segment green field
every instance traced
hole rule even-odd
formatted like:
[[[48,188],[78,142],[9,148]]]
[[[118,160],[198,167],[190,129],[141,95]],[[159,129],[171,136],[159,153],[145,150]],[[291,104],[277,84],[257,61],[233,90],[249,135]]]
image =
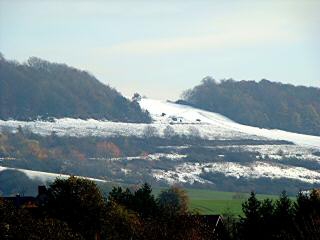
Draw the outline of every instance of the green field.
[[[196,189],[187,189],[188,194],[190,199],[190,205],[191,209],[197,210],[201,214],[221,214],[227,212],[231,212],[235,215],[242,215],[241,204],[249,197],[249,193],[245,193],[225,192],[208,190]],[[267,195],[257,194],[257,199],[264,199],[266,198],[275,199],[279,197],[276,195]]]
[[[188,194],[190,202],[190,209],[195,210],[201,214],[222,214],[227,212],[236,215],[234,216],[242,215],[242,203],[249,197],[250,193],[244,193],[228,192],[209,190],[188,188],[184,190],[186,190]],[[276,195],[256,194],[257,198],[261,200],[267,198],[272,199],[276,199],[280,196]],[[153,188],[153,193],[156,195],[160,193],[163,188]]]

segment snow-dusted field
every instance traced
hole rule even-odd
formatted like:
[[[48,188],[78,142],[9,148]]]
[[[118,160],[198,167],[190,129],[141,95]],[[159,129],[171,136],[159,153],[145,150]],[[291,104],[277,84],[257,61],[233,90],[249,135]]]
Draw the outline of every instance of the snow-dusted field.
[[[213,146],[215,147],[208,146],[208,148],[216,149],[233,150],[247,151],[252,152],[256,152],[260,154],[262,159],[267,158],[280,160],[284,158],[290,158],[301,159],[301,160],[305,159],[309,161],[315,161],[320,163],[320,156],[317,156],[313,154],[318,149],[295,145],[285,145],[287,144],[279,145],[269,145],[265,144],[267,145],[240,145],[218,146]]]
[[[298,145],[320,149],[320,137],[295,133],[279,130],[263,129],[239,124],[219,114],[202,110],[188,106],[176,104],[164,101],[149,99],[146,98],[139,101],[142,108],[149,111],[154,121],[152,124],[123,123],[119,122],[102,121],[91,119],[86,120],[66,118],[57,119],[53,122],[37,121],[28,122],[11,120],[6,121],[0,120],[0,129],[15,130],[20,126],[28,129],[33,132],[43,135],[48,135],[54,132],[58,135],[81,136],[135,136],[142,137],[146,134],[146,129],[152,127],[157,130],[152,133],[159,136],[164,136],[164,130],[170,125],[173,129],[175,134],[184,135],[196,135],[208,139],[230,140],[233,139],[249,139],[264,140],[268,139],[277,140],[284,140],[292,142]]]
[[[250,136],[258,138],[264,138],[278,140],[284,140],[292,142],[296,144],[311,147],[320,148],[320,136],[314,136],[289,132],[275,129],[265,129],[243,125],[235,122],[217,113],[210,112],[191,107],[191,106],[182,105],[151,99],[142,99],[140,103],[141,107],[149,111],[153,117],[159,122],[168,122],[168,118],[176,117],[187,123],[198,123],[207,124],[215,130],[219,130],[224,133],[228,132],[237,136],[241,135]],[[167,114],[161,118],[162,113]],[[162,120],[165,116],[167,118]]]
[[[167,121],[166,122],[156,121],[150,124],[126,123],[118,122],[102,121],[91,119],[85,120],[79,119],[64,118],[60,119],[56,119],[54,122],[36,121],[29,121],[31,122],[11,120],[6,121],[0,120],[0,127],[3,129],[15,131],[20,126],[33,132],[42,135],[49,135],[54,133],[60,136],[66,135],[79,137],[86,136],[99,136],[103,137],[112,136],[133,136],[144,137],[148,127],[150,128],[156,129],[151,133],[157,136],[163,136],[165,128],[170,125],[173,129],[175,134],[184,135],[196,135],[204,138],[211,139],[231,140],[232,139],[266,139],[259,137],[250,135],[243,133],[220,128],[214,125],[203,123],[175,123]]]
[[[38,134],[47,135],[54,133],[60,136],[66,135],[79,137],[84,136],[130,136],[145,137],[151,135],[164,137],[168,135],[168,128],[170,134],[196,136],[211,140],[283,140],[295,143],[291,145],[243,145],[221,146],[211,146],[211,148],[223,148],[225,151],[235,149],[252,152],[258,152],[261,158],[249,164],[230,162],[221,155],[221,161],[194,163],[184,162],[187,156],[178,152],[190,146],[159,146],[159,153],[155,153],[144,156],[130,156],[107,160],[117,162],[141,159],[150,162],[160,160],[164,158],[175,160],[175,167],[166,170],[159,168],[155,165],[151,175],[158,180],[163,180],[170,184],[178,182],[185,183],[200,183],[211,184],[212,182],[202,178],[201,173],[221,173],[226,176],[250,178],[254,179],[262,177],[274,179],[283,178],[297,180],[312,184],[320,184],[320,172],[313,169],[320,169],[314,167],[309,169],[292,165],[285,165],[279,161],[267,161],[267,159],[278,160],[285,158],[293,158],[312,162],[320,165],[320,156],[315,156],[315,152],[320,152],[320,137],[295,133],[273,129],[263,129],[239,124],[219,114],[202,110],[188,106],[176,104],[169,102],[144,98],[139,102],[142,108],[149,111],[154,121],[150,124],[124,123],[118,122],[102,121],[91,119],[86,120],[66,118],[57,119],[53,122],[37,121],[28,122],[11,120],[6,121],[0,120],[0,130],[15,131],[20,126]],[[36,177],[50,179],[57,177],[68,177],[63,175],[19,169],[32,178]],[[119,168],[123,173],[130,174],[132,170],[125,168]],[[170,149],[170,153],[162,153],[160,149]],[[5,169],[0,166],[0,171]]]
[[[247,178],[261,178],[261,177],[273,179],[278,179],[283,178],[297,180],[313,184],[316,183],[320,183],[320,174],[319,172],[300,167],[293,167],[280,164],[271,164],[263,162],[255,162],[249,165],[243,165],[238,163],[226,162],[217,162],[213,163],[206,163],[202,164],[198,163],[184,163],[177,166],[174,170],[164,171],[156,168],[153,172],[153,176],[157,179],[166,181],[171,184],[180,182],[189,183],[199,182],[200,183],[213,183],[200,177],[200,174],[213,172],[214,173],[223,173],[224,175],[238,178],[242,177]]]

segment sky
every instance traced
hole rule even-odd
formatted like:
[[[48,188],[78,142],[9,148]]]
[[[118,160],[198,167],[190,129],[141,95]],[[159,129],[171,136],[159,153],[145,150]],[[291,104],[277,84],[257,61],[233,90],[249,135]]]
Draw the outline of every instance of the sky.
[[[211,76],[216,79],[255,80],[268,79],[274,81],[299,85],[320,87],[320,13],[320,0],[279,0],[225,1],[185,0],[181,1],[129,0],[106,1],[62,0],[0,0],[0,50],[7,59],[25,62],[31,55],[55,62],[64,63],[90,72],[101,81],[114,87],[129,98],[135,92],[157,99],[178,99],[182,92],[199,84],[204,77]]]

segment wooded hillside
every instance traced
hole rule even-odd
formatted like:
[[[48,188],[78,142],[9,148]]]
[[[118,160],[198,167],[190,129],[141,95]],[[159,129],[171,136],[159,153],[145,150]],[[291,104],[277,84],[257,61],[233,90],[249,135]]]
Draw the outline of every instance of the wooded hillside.
[[[218,82],[211,78],[210,76],[202,80],[201,84],[183,93],[183,99],[182,103],[187,104],[210,111],[222,114],[237,122],[248,125],[266,128],[273,128],[314,135],[320,135],[320,89],[313,87],[296,86],[263,80],[259,82],[251,81],[243,81],[225,80]]]
[[[30,58],[27,62],[22,64],[12,61],[8,61],[2,57],[0,59],[0,119],[9,119],[28,120],[35,119],[39,117],[46,119],[51,117],[62,118],[60,117],[106,119],[114,121],[135,122],[151,122],[150,118],[148,114],[142,111],[138,103],[134,101],[131,102],[114,89],[101,83],[92,75],[87,72],[76,69],[63,64],[52,63],[35,57]]]

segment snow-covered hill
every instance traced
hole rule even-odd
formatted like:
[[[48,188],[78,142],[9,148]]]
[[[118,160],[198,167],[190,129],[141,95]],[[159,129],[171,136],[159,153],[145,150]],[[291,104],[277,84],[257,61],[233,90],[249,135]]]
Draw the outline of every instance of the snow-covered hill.
[[[239,139],[264,139],[285,140],[303,146],[320,149],[320,137],[295,133],[273,129],[263,129],[239,124],[219,114],[210,112],[187,106],[164,101],[143,98],[140,102],[141,107],[149,112],[154,120],[152,124],[125,123],[119,122],[102,121],[91,119],[85,120],[79,119],[65,118],[57,119],[53,122],[37,121],[29,121],[31,122],[10,120],[6,121],[0,120],[0,129],[15,130],[20,126],[28,129],[33,132],[43,135],[49,135],[53,132],[58,135],[79,136],[138,136],[143,137],[146,132],[146,128],[153,127],[157,130],[152,134],[163,136],[164,130],[167,126],[171,126],[176,134],[185,135],[195,135],[208,139],[218,139],[222,140]]]
[[[124,123],[120,122],[102,121],[91,119],[86,120],[66,118],[56,119],[52,122],[36,121],[28,122],[11,120],[7,121],[0,120],[0,131],[16,131],[19,126],[41,135],[49,135],[54,133],[59,136],[98,136],[102,137],[119,136],[127,137],[132,136],[147,138],[151,136],[158,136],[164,138],[169,138],[175,135],[183,136],[187,138],[194,137],[210,140],[218,140],[214,145],[204,142],[203,151],[209,152],[207,156],[198,156],[196,151],[190,145],[176,146],[156,146],[156,152],[151,152],[143,156],[127,156],[110,159],[102,159],[90,158],[89,161],[108,161],[108,167],[117,174],[115,178],[105,178],[112,181],[133,179],[143,176],[147,176],[156,181],[172,184],[177,182],[191,184],[203,184],[214,187],[221,179],[221,175],[235,179],[283,179],[287,181],[296,181],[307,184],[320,184],[320,137],[289,132],[273,129],[265,129],[239,124],[219,114],[202,110],[188,106],[165,101],[144,98],[139,101],[141,107],[149,112],[153,120],[152,124]],[[241,160],[237,159],[237,154],[242,151],[247,154]],[[50,179],[56,175],[49,173],[39,174]],[[294,144],[274,143],[274,140],[283,140]],[[228,144],[219,145],[219,141],[229,141]],[[33,173],[27,170],[22,170],[32,177]],[[236,153],[236,159],[232,156],[229,152]],[[218,173],[219,179],[215,177]],[[166,161],[165,165],[162,160]]]
[[[165,123],[172,123],[176,122],[182,124],[184,123],[189,124],[197,124],[199,125],[208,124],[211,128],[212,126],[216,129],[220,129],[221,132],[229,132],[234,134],[234,136],[238,136],[242,134],[245,134],[254,138],[259,137],[278,140],[284,140],[292,142],[296,144],[311,147],[320,148],[320,137],[289,132],[275,129],[265,129],[243,125],[235,122],[217,113],[210,112],[191,107],[191,106],[177,104],[169,102],[143,98],[140,103],[141,107],[149,111],[154,119],[158,122]],[[175,121],[171,120],[173,119],[178,119]]]

